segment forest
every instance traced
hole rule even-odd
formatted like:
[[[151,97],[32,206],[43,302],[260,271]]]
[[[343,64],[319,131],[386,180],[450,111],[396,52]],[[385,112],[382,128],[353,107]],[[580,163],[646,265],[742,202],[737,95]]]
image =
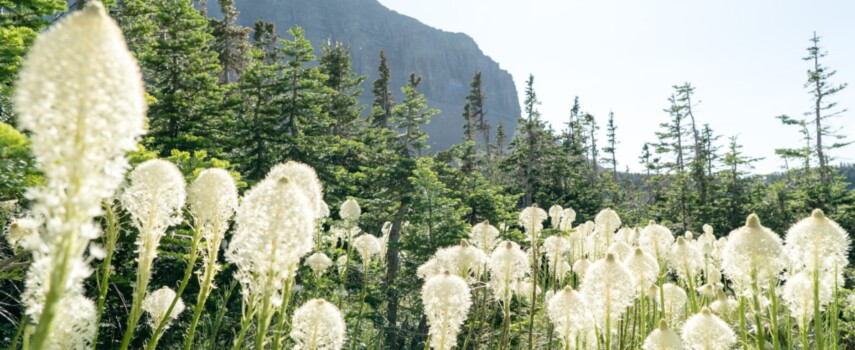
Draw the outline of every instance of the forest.
[[[698,97],[691,82],[679,82],[664,96],[661,127],[640,150],[621,149],[621,129],[612,114],[596,116],[585,111],[583,98],[574,98],[563,125],[550,125],[540,113],[535,75],[524,82],[523,112],[516,125],[490,124],[480,72],[474,72],[459,114],[464,137],[449,149],[432,150],[424,127],[435,113],[419,89],[424,77],[413,71],[405,86],[391,86],[386,53],[377,51],[377,79],[371,82],[351,69],[349,42],[310,43],[299,26],[280,38],[274,25],[259,18],[252,28],[240,26],[234,0],[217,0],[223,18],[208,18],[206,1],[174,0],[0,0],[0,228],[0,347],[11,349],[575,349],[722,349],[855,349],[855,274],[850,234],[855,228],[855,168],[836,159],[850,142],[839,131],[851,114],[834,99],[848,84],[837,81],[818,33],[805,35],[805,114],[776,118],[791,129],[792,146],[767,155],[747,155],[738,137],[719,134],[693,112]],[[752,169],[759,156],[781,159],[786,167],[773,174],[758,174]],[[637,152],[641,172],[632,172],[615,154]],[[374,97],[371,106],[358,103],[364,93]]]

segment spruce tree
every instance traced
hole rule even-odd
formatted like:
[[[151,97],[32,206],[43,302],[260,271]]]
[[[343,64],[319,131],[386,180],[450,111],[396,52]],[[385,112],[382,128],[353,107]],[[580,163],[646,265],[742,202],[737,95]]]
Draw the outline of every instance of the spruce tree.
[[[616,150],[616,145],[619,143],[616,139],[616,133],[617,127],[614,122],[614,114],[611,110],[609,113],[609,118],[607,122],[607,145],[603,148],[603,152],[604,152],[610,156],[606,159],[611,165],[615,183],[618,181],[617,169]]]
[[[213,49],[217,54],[222,70],[219,79],[221,84],[236,81],[249,64],[251,46],[248,40],[248,36],[250,29],[237,24],[237,19],[239,13],[235,5],[235,0],[218,0],[221,11],[223,15],[222,19],[215,19],[211,21],[212,33],[214,37]]]
[[[390,87],[391,81],[391,74],[387,64],[385,52],[380,51],[380,64],[378,68],[378,79],[374,81],[372,90],[374,97],[371,114],[371,125],[378,128],[385,128],[389,125],[389,121],[392,117],[392,110],[395,104],[394,96]]]
[[[838,72],[822,64],[820,60],[828,55],[820,46],[820,37],[814,32],[811,42],[811,46],[807,48],[808,54],[803,60],[809,62],[811,66],[807,73],[808,77],[805,86],[809,91],[814,103],[811,111],[804,114],[813,118],[815,141],[815,150],[818,161],[820,178],[823,185],[828,186],[831,181],[829,165],[829,152],[852,143],[845,140],[845,136],[829,125],[828,120],[841,115],[848,110],[837,108],[837,102],[828,101],[838,93],[847,87],[846,83],[836,85],[829,80]]]
[[[428,148],[426,142],[428,138],[428,134],[421,129],[421,125],[429,123],[432,115],[439,113],[437,109],[427,109],[427,104],[424,95],[418,92],[418,87],[422,80],[421,77],[411,74],[408,81],[408,86],[401,88],[404,98],[401,104],[395,106],[392,111],[392,122],[401,132],[398,138],[398,145],[402,154],[409,157],[413,155],[413,151],[421,158],[422,151]]]
[[[331,133],[337,136],[350,137],[356,134],[361,126],[361,116],[362,108],[357,100],[362,93],[360,86],[366,77],[358,75],[352,71],[350,56],[351,48],[340,42],[328,42],[322,48],[322,54],[320,60],[320,72],[326,76],[324,84],[332,93],[325,107],[325,112],[333,121]]]
[[[156,101],[149,108],[150,129],[147,144],[164,156],[168,155],[173,149],[189,151],[206,149],[215,157],[220,153],[216,142],[223,120],[221,105],[223,98],[223,90],[217,83],[217,77],[221,70],[216,55],[212,48],[213,36],[209,34],[208,21],[186,0],[154,0],[149,3],[153,12],[151,22],[151,38],[141,37],[139,57],[146,76],[148,91]],[[130,19],[133,24],[144,24],[143,18]],[[151,40],[151,47],[142,47],[147,40]]]
[[[326,99],[333,93],[323,85],[327,77],[317,67],[311,64],[317,59],[310,42],[305,38],[303,29],[295,26],[288,31],[294,40],[281,40],[282,45],[281,52],[284,60],[281,73],[283,79],[280,79],[277,85],[278,100],[282,121],[293,142],[302,134],[311,135],[322,134],[328,130],[331,125],[331,121],[322,108]]]

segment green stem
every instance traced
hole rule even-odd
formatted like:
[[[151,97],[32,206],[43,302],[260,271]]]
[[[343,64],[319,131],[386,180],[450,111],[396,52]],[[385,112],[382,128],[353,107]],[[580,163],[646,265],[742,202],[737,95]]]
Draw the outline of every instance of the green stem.
[[[273,348],[274,350],[278,350],[280,345],[281,335],[283,331],[285,323],[288,317],[287,309],[290,303],[291,295],[291,290],[293,281],[294,280],[290,279],[285,282],[285,288],[283,294],[283,301],[279,311],[279,316],[277,324],[276,332],[275,332]]]
[[[174,309],[181,297],[192,275],[198,255],[198,246],[202,235],[201,233],[201,229],[196,229],[194,235],[191,247],[190,254],[184,274],[178,289],[166,312],[159,322],[146,347],[146,350],[151,350],[156,349],[157,344],[167,324],[170,320]]]
[[[7,348],[10,350],[16,350],[17,348],[17,344],[18,340],[21,336],[27,326],[28,321],[28,317],[25,313],[20,320],[15,334],[9,347]]]
[[[112,270],[112,260],[115,250],[116,243],[119,235],[120,229],[116,212],[115,206],[105,201],[104,209],[105,209],[104,217],[106,221],[105,239],[106,238],[105,244],[106,254],[101,267],[101,274],[98,280],[99,289],[99,295],[96,313],[96,325],[100,325],[109,285],[109,280]],[[97,347],[99,334],[96,330],[92,343],[93,350]]]
[[[357,323],[354,332],[354,337],[351,344],[352,349],[356,349],[356,347],[360,340],[361,336],[360,331],[361,331],[362,315],[363,317],[365,299],[367,290],[366,289],[367,282],[368,276],[368,265],[364,263],[363,268],[364,274],[361,289],[359,296],[359,309],[357,319]]]

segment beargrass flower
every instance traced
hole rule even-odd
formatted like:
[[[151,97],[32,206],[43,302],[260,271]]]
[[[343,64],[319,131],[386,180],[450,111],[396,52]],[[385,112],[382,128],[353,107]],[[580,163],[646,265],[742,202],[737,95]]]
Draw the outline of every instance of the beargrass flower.
[[[160,320],[164,319],[169,308],[177,293],[170,288],[165,286],[149,294],[142,302],[142,309],[149,314],[149,324],[152,329],[156,329]],[[175,306],[174,306],[164,327],[164,331],[169,328],[171,322],[181,314],[185,308],[183,301],[179,298]]]
[[[571,208],[564,209],[562,214],[562,218],[559,225],[560,230],[565,231],[569,231],[572,229],[572,225],[576,217],[576,212]]]
[[[492,251],[498,242],[499,231],[495,226],[490,225],[489,221],[484,221],[473,226],[469,236],[473,245],[485,251]]]
[[[478,276],[487,262],[487,255],[480,249],[470,245],[467,240],[462,240],[460,245],[439,249],[435,255],[439,264],[444,271],[448,271],[466,280],[472,275]]]
[[[349,198],[341,204],[339,214],[342,219],[347,221],[354,222],[358,221],[361,214],[361,209],[357,201],[353,198]]]
[[[129,164],[124,154],[135,149],[139,138],[144,132],[146,104],[142,79],[139,68],[116,22],[109,17],[100,2],[91,2],[85,9],[71,13],[35,39],[24,60],[12,98],[19,126],[29,132],[30,150],[45,178],[44,186],[28,189],[26,196],[31,200],[33,217],[44,219],[44,229],[40,230],[38,244],[32,248],[33,260],[27,279],[27,289],[21,299],[31,320],[37,325],[32,335],[31,348],[44,348],[51,341],[64,295],[82,290],[82,281],[92,272],[84,255],[91,241],[100,235],[100,227],[92,219],[101,214],[101,201],[112,196],[124,177]],[[35,282],[36,275],[45,280]]]
[[[624,241],[616,241],[610,245],[606,251],[608,253],[614,254],[617,259],[621,261],[625,259],[630,255],[632,251],[632,247]]]
[[[682,280],[685,281],[696,278],[704,265],[704,259],[702,255],[691,242],[679,236],[669,251],[667,258],[669,268]]]
[[[661,320],[658,328],[654,329],[647,337],[642,345],[642,349],[647,350],[683,350],[684,348],[683,343],[678,334],[669,328],[665,320]]]
[[[660,269],[659,265],[656,259],[649,254],[645,252],[640,248],[635,248],[634,252],[624,260],[624,265],[629,271],[634,280],[634,284],[635,288],[644,288],[652,284],[656,283],[659,277]]]
[[[716,291],[716,300],[710,304],[710,309],[718,315],[727,319],[732,319],[735,315],[738,310],[739,302],[735,298],[729,297],[720,289]]]
[[[593,329],[593,320],[583,296],[568,285],[563,289],[547,300],[547,314],[550,320],[555,327],[555,330],[559,335],[563,344],[568,345],[567,347],[575,347],[575,341],[577,336],[586,334]]]
[[[548,212],[550,219],[550,225],[554,228],[558,228],[563,215],[564,214],[563,209],[560,205],[554,205],[549,208]]]
[[[701,312],[689,318],[686,322],[682,329],[682,337],[687,348],[691,350],[729,350],[736,342],[736,337],[734,331],[722,320],[713,314],[708,308],[704,307]]]
[[[342,313],[331,303],[323,299],[311,299],[294,311],[291,323],[292,328],[290,335],[295,343],[293,350],[341,350],[345,344],[346,326]]]
[[[621,317],[628,306],[630,306],[637,295],[630,272],[612,254],[608,254],[605,258],[597,261],[588,268],[582,281],[581,290],[599,328],[604,332],[611,332],[615,330]]]
[[[643,228],[639,237],[639,246],[646,251],[657,258],[660,263],[664,263],[668,252],[675,239],[673,233],[666,227],[658,224],[651,220],[648,225]]]
[[[235,232],[225,253],[226,259],[236,265],[237,269],[235,276],[242,285],[244,300],[250,300],[253,295],[270,297],[274,305],[281,304],[283,287],[293,278],[299,260],[313,248],[314,225],[316,217],[309,200],[300,184],[311,183],[305,180],[297,181],[291,176],[282,175],[274,177],[268,176],[245,194],[235,216]],[[298,173],[292,176],[308,176],[306,172]],[[259,302],[262,298],[253,298]]]
[[[815,307],[814,286],[813,274],[807,271],[801,271],[788,278],[783,287],[783,292],[781,296],[790,313],[796,320],[800,328],[804,328],[813,319]],[[825,306],[833,300],[833,282],[827,277],[822,279],[818,285],[819,307],[820,311],[824,310]]]
[[[220,268],[217,262],[219,250],[226,232],[229,227],[228,222],[233,216],[238,205],[238,194],[234,180],[226,170],[217,168],[202,170],[188,188],[187,195],[188,206],[197,230],[201,231],[202,237],[205,243],[204,248],[201,250],[204,264],[200,276],[200,283],[207,294],[211,290],[205,287],[212,283],[213,276]]]
[[[578,260],[573,264],[572,268],[575,273],[581,278],[583,278],[590,267],[592,263],[587,258],[583,258]]]
[[[427,261],[418,267],[416,273],[418,277],[425,281],[438,274],[442,273],[443,269],[441,264],[436,256],[434,255]]]
[[[328,256],[322,252],[317,252],[310,256],[306,259],[305,263],[312,270],[316,277],[322,276],[332,264],[332,260]]]
[[[430,327],[430,345],[432,349],[449,350],[456,346],[457,335],[466,318],[472,302],[468,285],[463,279],[447,272],[430,277],[424,285],[421,294],[425,313]]]
[[[553,269],[564,260],[564,255],[570,248],[569,242],[561,236],[550,236],[545,239],[542,248],[547,258],[549,264],[549,268]]]
[[[372,258],[379,254],[382,248],[379,240],[377,237],[370,234],[364,234],[354,239],[353,243],[354,247],[360,255],[364,266],[369,265]]]
[[[510,301],[513,291],[512,283],[517,280],[525,277],[530,271],[529,259],[526,253],[521,250],[518,244],[510,241],[502,241],[495,249],[492,253],[489,260],[489,268],[491,276],[490,286],[494,293],[496,300],[506,303]]]
[[[722,268],[725,276],[734,282],[734,287],[743,291],[753,288],[746,283],[755,283],[761,288],[768,287],[770,282],[777,280],[778,276],[785,267],[785,262],[782,242],[779,236],[766,227],[761,226],[759,218],[754,214],[750,214],[746,221],[746,225],[731,232],[728,241],[722,253]]]
[[[59,306],[52,336],[48,341],[47,349],[87,349],[92,347],[91,341],[94,339],[98,329],[96,322],[96,307],[93,301],[81,295],[74,293],[70,293],[65,296]]]
[[[36,248],[41,244],[39,234],[39,227],[40,223],[36,220],[28,217],[13,219],[6,231],[5,238],[10,247],[20,247],[29,250]]]
[[[312,211],[314,219],[321,219],[327,215],[324,208],[325,204],[323,197],[323,187],[314,169],[306,164],[290,161],[286,163],[277,165],[272,168],[265,178],[276,180],[287,177],[291,181],[301,190],[308,201],[310,210]]]
[[[662,291],[660,295],[657,295],[656,299],[658,304],[663,307],[665,315],[664,316],[669,323],[673,325],[677,325],[682,316],[687,303],[688,297],[687,293],[680,287],[672,283],[665,283],[662,287]],[[661,297],[659,296],[664,296],[664,305]]]
[[[543,221],[548,218],[547,212],[536,205],[531,206],[522,210],[519,217],[519,223],[523,228],[526,234],[533,245],[537,242],[540,232],[543,228]]]
[[[621,225],[621,220],[618,214],[613,209],[608,208],[600,211],[595,218],[596,231],[600,232],[606,239],[606,246],[611,245],[611,239],[614,233]]]
[[[803,269],[810,271],[842,271],[848,264],[848,257],[851,241],[849,234],[834,221],[826,217],[821,209],[815,209],[810,216],[799,221],[788,230],[785,240],[786,247],[785,251],[790,261],[796,263],[795,270],[799,271]]]

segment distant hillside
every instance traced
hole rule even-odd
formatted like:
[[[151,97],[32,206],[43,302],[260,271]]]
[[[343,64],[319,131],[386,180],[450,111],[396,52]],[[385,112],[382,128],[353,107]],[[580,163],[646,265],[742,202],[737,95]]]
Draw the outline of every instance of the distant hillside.
[[[385,7],[375,0],[236,0],[240,12],[239,23],[250,28],[256,19],[261,18],[275,23],[281,36],[287,38],[287,30],[294,25],[300,25],[317,50],[329,39],[341,41],[351,45],[354,71],[367,76],[361,102],[369,106],[372,100],[371,85],[376,78],[380,51],[385,50],[393,78],[392,84],[400,102],[401,96],[399,88],[405,85],[411,71],[424,77],[420,90],[425,94],[431,108],[441,109],[442,113],[433,117],[431,124],[426,127],[433,150],[440,150],[460,141],[462,134],[462,110],[464,97],[468,92],[468,85],[476,71],[482,71],[483,89],[487,95],[486,113],[493,130],[501,122],[509,133],[516,128],[516,121],[520,114],[518,95],[511,75],[481,51],[473,39],[464,34],[447,32],[430,27],[414,19],[397,13]],[[219,16],[218,7],[215,1],[209,1],[210,15]]]

